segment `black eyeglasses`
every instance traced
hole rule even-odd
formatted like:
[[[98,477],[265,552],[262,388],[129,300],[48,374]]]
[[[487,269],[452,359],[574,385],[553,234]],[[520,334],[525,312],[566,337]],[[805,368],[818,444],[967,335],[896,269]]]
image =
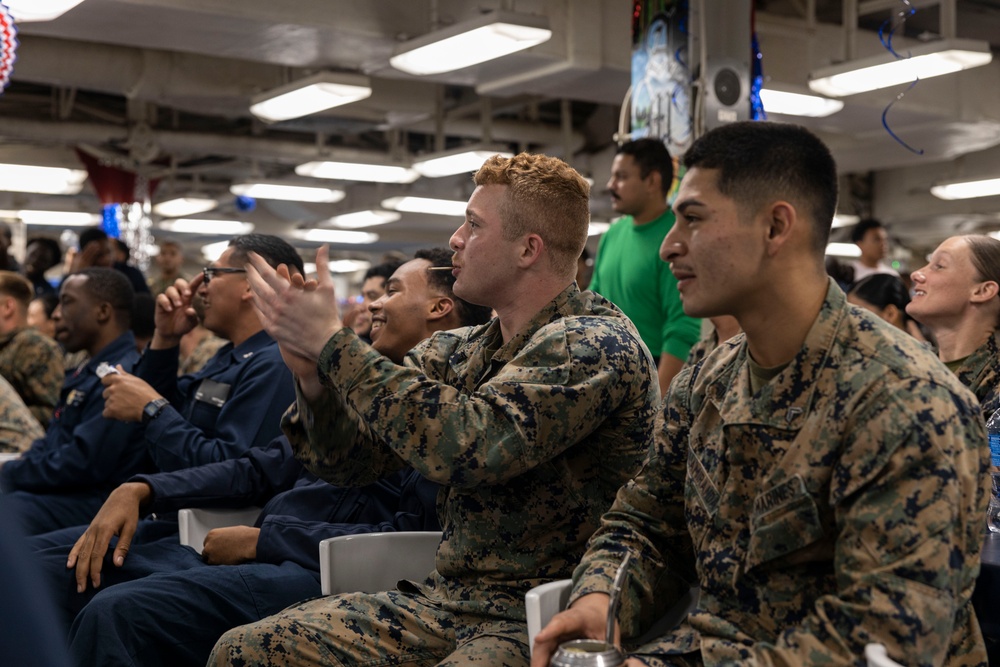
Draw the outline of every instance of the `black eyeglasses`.
[[[204,280],[203,281],[205,285],[209,284],[214,277],[219,274],[247,273],[245,268],[217,267],[205,267],[202,272]]]

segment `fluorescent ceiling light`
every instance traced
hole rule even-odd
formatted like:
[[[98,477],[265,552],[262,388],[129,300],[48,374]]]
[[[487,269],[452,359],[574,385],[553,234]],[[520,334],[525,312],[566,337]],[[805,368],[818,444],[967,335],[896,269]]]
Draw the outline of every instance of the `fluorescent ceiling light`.
[[[372,92],[369,79],[362,75],[322,72],[274,89],[254,97],[251,101],[250,112],[266,122],[276,122],[309,115],[367,98]]]
[[[163,230],[175,233],[201,234],[208,235],[228,235],[232,236],[251,233],[255,227],[252,223],[230,220],[218,220],[184,218],[180,219],[160,222],[158,227]]]
[[[994,196],[1000,195],[1000,178],[935,185],[930,190],[933,195],[943,200],[953,200]]]
[[[213,209],[218,206],[218,201],[214,199],[202,197],[181,197],[158,203],[151,208],[153,212],[163,217],[174,218],[199,214]]]
[[[411,183],[420,176],[416,171],[399,165],[385,165],[365,163],[353,163],[329,161],[315,161],[302,164],[296,167],[295,171],[297,175],[318,178],[354,181],[389,183]]]
[[[230,187],[230,192],[235,195],[264,199],[321,203],[333,203],[341,201],[345,196],[345,192],[339,189],[285,184],[273,182],[236,183]]]
[[[860,93],[956,72],[990,63],[992,59],[989,44],[981,40],[947,39],[924,44],[908,49],[910,57],[898,59],[889,52],[873,57],[851,61],[820,69],[810,74],[809,88],[818,93],[838,97]]]
[[[860,221],[860,216],[854,215],[836,213],[832,222],[832,228],[839,228],[854,225]]]
[[[810,117],[826,117],[841,110],[845,106],[842,101],[818,96],[768,89],[762,89],[759,94],[766,113],[770,113]]]
[[[84,227],[99,225],[102,221],[102,217],[97,213],[79,212],[34,210],[21,210],[16,212],[15,218],[28,225],[37,226]]]
[[[0,190],[7,191],[46,194],[62,194],[71,195],[80,193],[88,174],[83,170],[10,164],[0,164]]]
[[[366,210],[332,217],[326,222],[342,229],[353,229],[374,226],[394,222],[400,219],[400,214],[392,211],[376,210]]]
[[[403,212],[453,216],[459,217],[465,215],[468,202],[410,196],[400,196],[386,199],[381,202],[382,207]]]
[[[293,234],[295,237],[308,242],[342,244],[366,244],[375,243],[380,238],[376,233],[342,230],[318,229],[309,229],[307,230],[296,230]]]
[[[488,158],[498,154],[506,158],[512,157],[511,153],[496,149],[471,148],[466,148],[442,153],[431,154],[420,158],[414,162],[413,167],[420,175],[430,178],[440,177],[464,173],[472,173],[477,171]]]
[[[202,246],[201,251],[204,258],[209,262],[213,262],[219,259],[229,246],[229,241],[222,241]]]
[[[606,222],[597,222],[593,221],[589,223],[588,232],[588,236],[594,236],[602,234],[606,232],[610,227],[610,223]]]
[[[852,258],[861,256],[861,250],[855,243],[828,243],[826,250],[826,255],[842,257],[848,257]]]
[[[427,34],[399,45],[390,59],[391,67],[416,75],[436,74],[460,69],[505,56],[534,46],[550,39],[552,33],[546,17],[498,11],[486,13],[470,21],[462,22]]]
[[[339,260],[331,260],[329,263],[329,269],[331,273],[352,273],[365,270],[371,267],[371,263],[364,260],[343,259]],[[315,264],[313,270],[315,273]]]
[[[83,2],[83,0],[4,0],[4,4],[8,7],[16,23],[36,21],[47,21],[55,19]]]

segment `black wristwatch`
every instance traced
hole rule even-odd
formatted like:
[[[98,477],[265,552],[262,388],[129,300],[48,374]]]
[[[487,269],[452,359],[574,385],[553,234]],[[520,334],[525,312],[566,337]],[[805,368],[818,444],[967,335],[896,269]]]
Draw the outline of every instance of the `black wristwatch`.
[[[147,403],[143,409],[141,421],[143,425],[147,425],[150,422],[158,417],[166,406],[169,405],[169,401],[165,398],[158,398]]]

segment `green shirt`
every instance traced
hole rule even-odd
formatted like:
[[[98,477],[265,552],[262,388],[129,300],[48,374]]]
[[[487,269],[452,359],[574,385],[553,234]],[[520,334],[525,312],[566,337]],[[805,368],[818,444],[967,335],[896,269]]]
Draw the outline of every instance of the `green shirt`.
[[[700,320],[684,315],[676,281],[667,264],[660,259],[659,250],[664,238],[672,227],[675,219],[669,208],[659,217],[645,225],[636,225],[631,216],[624,216],[614,223],[601,239],[595,262],[593,276],[589,289],[600,294],[614,303],[633,321],[643,341],[655,357],[665,352],[681,360],[687,359],[689,349],[700,339]]]

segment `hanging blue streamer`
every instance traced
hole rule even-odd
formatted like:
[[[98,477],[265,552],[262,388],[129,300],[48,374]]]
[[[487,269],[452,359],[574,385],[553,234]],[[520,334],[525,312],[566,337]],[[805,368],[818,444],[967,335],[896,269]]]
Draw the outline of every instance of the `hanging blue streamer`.
[[[900,0],[907,8],[899,12],[896,16],[885,21],[880,27],[878,32],[880,42],[896,59],[907,59],[911,57],[909,53],[905,56],[900,55],[892,46],[892,39],[897,29],[905,25],[907,18],[915,14],[916,10],[908,0]],[[899,137],[889,126],[887,118],[890,109],[899,101],[915,86],[920,82],[918,77],[903,91],[897,95],[895,99],[886,106],[882,114],[882,124],[887,133],[902,146],[908,150],[918,155],[923,155],[925,150],[912,147]],[[891,24],[891,28],[886,33],[886,27]]]
[[[122,213],[121,204],[108,204],[103,207],[102,212],[102,228],[109,237],[117,239],[120,235],[120,222],[122,218]]]
[[[888,133],[892,137],[905,148],[918,155],[924,155],[924,149],[915,149],[897,136],[889,126],[887,122],[887,115],[889,111],[895,103],[902,99],[904,95],[918,83],[920,79],[917,79],[908,86],[906,90],[898,94],[894,100],[887,105],[882,114],[882,122],[883,126]]]
[[[750,102],[751,106],[751,119],[756,121],[767,120],[767,115],[763,106],[760,94],[763,84],[764,76],[763,78],[762,56],[756,31],[754,31],[751,36],[752,57],[751,70]]]

